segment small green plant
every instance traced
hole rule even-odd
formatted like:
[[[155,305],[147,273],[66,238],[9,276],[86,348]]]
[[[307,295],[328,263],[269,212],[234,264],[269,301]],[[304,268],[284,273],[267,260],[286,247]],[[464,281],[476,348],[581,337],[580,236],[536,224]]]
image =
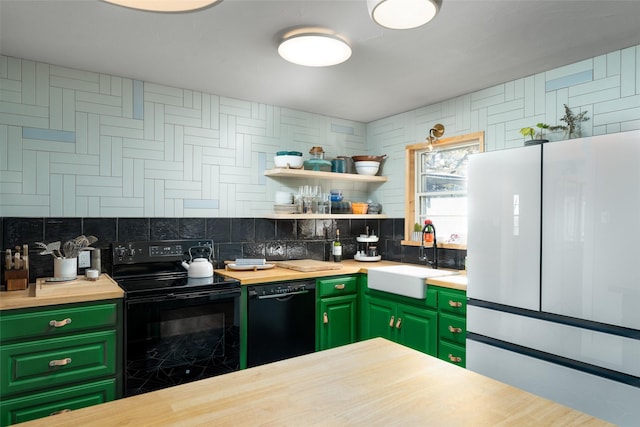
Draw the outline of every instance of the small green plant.
[[[564,131],[566,136],[570,139],[580,136],[580,123],[590,120],[586,115],[588,111],[584,111],[578,114],[574,114],[571,109],[564,103],[565,115],[559,119],[567,124],[565,125],[560,125],[549,127],[550,130],[555,131],[560,130]]]
[[[544,129],[548,129],[552,128],[547,124],[543,123],[538,123],[537,122],[536,127],[540,129],[538,133],[536,135],[536,130],[532,127],[526,127],[521,129],[520,132],[526,139],[527,135],[532,140],[533,140],[535,135],[536,139],[544,139]]]
[[[421,224],[417,222],[414,225],[414,232],[421,232],[422,230]]]

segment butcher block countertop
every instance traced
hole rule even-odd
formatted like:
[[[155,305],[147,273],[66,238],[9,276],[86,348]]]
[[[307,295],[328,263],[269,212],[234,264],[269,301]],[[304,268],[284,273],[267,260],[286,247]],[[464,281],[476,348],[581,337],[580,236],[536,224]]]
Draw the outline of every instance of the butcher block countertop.
[[[303,272],[295,270],[278,267],[262,270],[250,271],[240,271],[228,269],[217,269],[214,273],[224,276],[236,279],[240,281],[242,285],[247,285],[283,281],[287,281],[361,273],[367,273],[369,268],[398,265],[403,265],[402,263],[390,261],[368,262],[361,262],[353,260],[345,260],[339,264],[343,267],[339,269]],[[456,289],[466,290],[466,276],[464,271],[459,272],[455,271],[459,274],[451,276],[445,276],[437,278],[428,279],[427,284],[436,285]],[[274,263],[269,260],[268,263]]]
[[[0,310],[5,310],[62,304],[120,298],[124,298],[124,292],[108,274],[101,274],[97,281],[88,281],[81,275],[75,280],[67,282],[46,282],[42,279],[37,279],[36,284],[30,284],[27,290],[0,292]]]
[[[213,426],[419,426],[569,426],[605,426],[610,424],[559,404],[381,338],[369,340],[153,392],[106,403],[25,423],[24,426]]]

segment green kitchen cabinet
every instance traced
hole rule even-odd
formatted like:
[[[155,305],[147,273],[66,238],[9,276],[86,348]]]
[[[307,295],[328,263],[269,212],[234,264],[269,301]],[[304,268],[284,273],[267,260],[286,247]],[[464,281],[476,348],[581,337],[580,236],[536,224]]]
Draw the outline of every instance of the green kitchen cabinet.
[[[435,292],[428,293],[426,300],[416,300],[387,293],[369,290],[363,295],[361,327],[362,326],[362,339],[378,337],[386,338],[427,354],[437,356],[438,335],[437,324],[439,315],[435,309]]]
[[[0,408],[0,426],[5,426],[116,399],[122,395],[122,300],[103,300],[99,301],[10,310],[0,312]]]
[[[462,367],[466,367],[466,351],[465,347],[466,335],[466,310],[467,300],[465,291],[445,288],[434,287],[438,293],[438,357],[441,359]]]
[[[317,300],[316,343],[316,350],[322,350],[352,343],[357,341],[357,319],[358,283],[359,275],[352,275],[318,279],[316,283]]]

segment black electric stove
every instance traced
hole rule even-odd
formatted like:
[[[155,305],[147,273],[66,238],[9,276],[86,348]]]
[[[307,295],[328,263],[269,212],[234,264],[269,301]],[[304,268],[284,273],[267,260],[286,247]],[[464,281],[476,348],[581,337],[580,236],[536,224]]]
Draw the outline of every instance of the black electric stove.
[[[180,263],[199,258],[211,258],[212,240],[174,240],[168,241],[114,243],[112,247],[113,264],[112,277],[125,292],[124,396],[131,396],[239,370],[240,348],[239,317],[240,282],[217,276],[196,279],[188,277],[188,272]]]

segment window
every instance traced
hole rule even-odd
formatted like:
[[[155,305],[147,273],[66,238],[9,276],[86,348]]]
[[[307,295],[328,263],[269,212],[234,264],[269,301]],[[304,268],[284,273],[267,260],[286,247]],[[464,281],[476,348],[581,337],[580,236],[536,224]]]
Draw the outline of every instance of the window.
[[[469,156],[484,150],[484,132],[480,132],[460,136],[440,139],[431,146],[427,142],[406,146],[406,160],[407,164],[405,218],[405,239],[402,243],[406,245],[420,245],[420,237],[413,235],[414,224],[419,223],[421,230],[426,218],[432,220],[437,232],[438,246],[462,249],[466,248],[467,221],[467,168]]]

